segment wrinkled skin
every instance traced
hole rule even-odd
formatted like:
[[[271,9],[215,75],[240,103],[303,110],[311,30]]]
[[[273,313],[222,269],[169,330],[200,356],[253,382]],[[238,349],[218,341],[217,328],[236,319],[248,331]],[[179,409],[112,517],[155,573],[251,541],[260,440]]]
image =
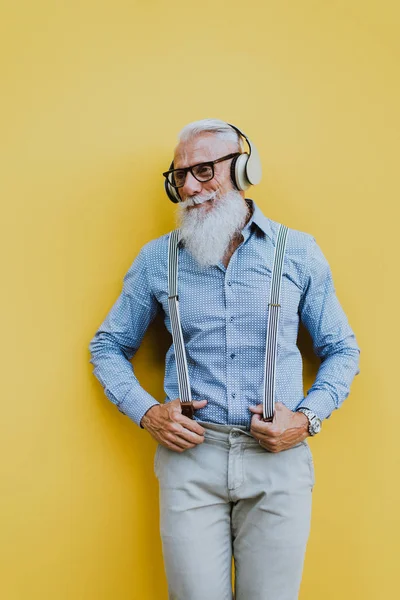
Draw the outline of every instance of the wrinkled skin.
[[[255,438],[259,440],[260,445],[271,452],[279,452],[287,449],[306,439],[310,435],[308,431],[308,418],[302,412],[294,412],[287,408],[283,403],[277,402],[275,405],[275,410],[274,417],[272,422],[264,422],[262,419],[263,405],[251,406],[248,409],[253,413],[250,432]]]
[[[179,453],[189,448],[192,448],[204,441],[204,428],[198,423],[182,414],[180,400],[179,398],[169,402],[151,407],[142,418],[141,424],[152,436],[157,442],[170,449]],[[200,401],[193,401],[193,405],[195,409],[203,408],[207,403],[207,399]]]

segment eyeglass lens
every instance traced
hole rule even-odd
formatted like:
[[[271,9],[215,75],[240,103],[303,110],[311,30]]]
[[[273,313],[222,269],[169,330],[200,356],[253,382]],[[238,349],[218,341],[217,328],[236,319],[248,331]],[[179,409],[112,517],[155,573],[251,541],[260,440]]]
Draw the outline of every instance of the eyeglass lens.
[[[196,165],[190,169],[193,175],[197,180],[201,182],[205,182],[211,180],[214,175],[213,166],[204,164],[202,165]],[[184,185],[186,178],[186,170],[182,169],[183,170],[177,170],[169,175],[169,182],[177,187],[181,187]]]

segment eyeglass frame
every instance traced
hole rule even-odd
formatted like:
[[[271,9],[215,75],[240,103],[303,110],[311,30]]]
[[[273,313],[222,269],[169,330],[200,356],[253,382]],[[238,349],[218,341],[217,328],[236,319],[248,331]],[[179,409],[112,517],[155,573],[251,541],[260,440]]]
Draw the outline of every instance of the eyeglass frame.
[[[212,180],[215,176],[215,172],[214,165],[218,163],[238,156],[242,154],[241,152],[235,152],[237,153],[232,153],[212,161],[207,161],[195,164],[188,167],[184,167],[176,169],[171,169],[161,174],[166,178],[168,183],[177,189],[184,187],[186,180],[187,174],[189,171],[195,179],[201,183],[205,183]],[[193,173],[192,169],[199,166],[206,166],[210,165],[212,169],[212,175],[209,179],[203,180],[199,180]],[[177,171],[185,171],[185,177],[182,185],[177,185],[171,182],[168,178],[170,174]]]

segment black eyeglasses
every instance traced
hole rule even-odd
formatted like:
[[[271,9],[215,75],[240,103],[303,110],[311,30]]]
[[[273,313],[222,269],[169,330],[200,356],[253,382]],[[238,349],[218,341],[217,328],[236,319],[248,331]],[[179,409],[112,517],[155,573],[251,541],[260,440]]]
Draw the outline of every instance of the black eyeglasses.
[[[222,157],[213,161],[204,162],[191,166],[183,168],[170,170],[163,173],[163,176],[167,178],[169,184],[176,188],[180,188],[184,186],[186,178],[187,172],[190,172],[197,181],[202,182],[210,181],[214,176],[214,166],[215,164],[235,157],[240,155],[240,152],[236,152]]]

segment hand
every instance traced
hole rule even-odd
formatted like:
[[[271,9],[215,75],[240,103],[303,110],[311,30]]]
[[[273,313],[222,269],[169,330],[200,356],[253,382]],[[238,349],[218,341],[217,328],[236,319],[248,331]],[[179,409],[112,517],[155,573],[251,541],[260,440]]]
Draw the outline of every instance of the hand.
[[[143,427],[148,431],[157,442],[172,450],[180,453],[203,442],[205,430],[194,420],[182,415],[180,398],[151,407],[142,418],[141,423]],[[203,408],[207,403],[207,400],[193,401],[193,405],[195,409]]]
[[[259,440],[260,445],[270,451],[276,453],[289,448],[297,444],[305,439],[309,436],[308,427],[308,418],[301,412],[294,412],[287,408],[283,403],[277,402],[275,405],[275,411],[272,423],[262,421],[263,407],[262,403],[255,406],[250,406],[249,410],[254,413],[251,420],[250,432],[255,438]]]

